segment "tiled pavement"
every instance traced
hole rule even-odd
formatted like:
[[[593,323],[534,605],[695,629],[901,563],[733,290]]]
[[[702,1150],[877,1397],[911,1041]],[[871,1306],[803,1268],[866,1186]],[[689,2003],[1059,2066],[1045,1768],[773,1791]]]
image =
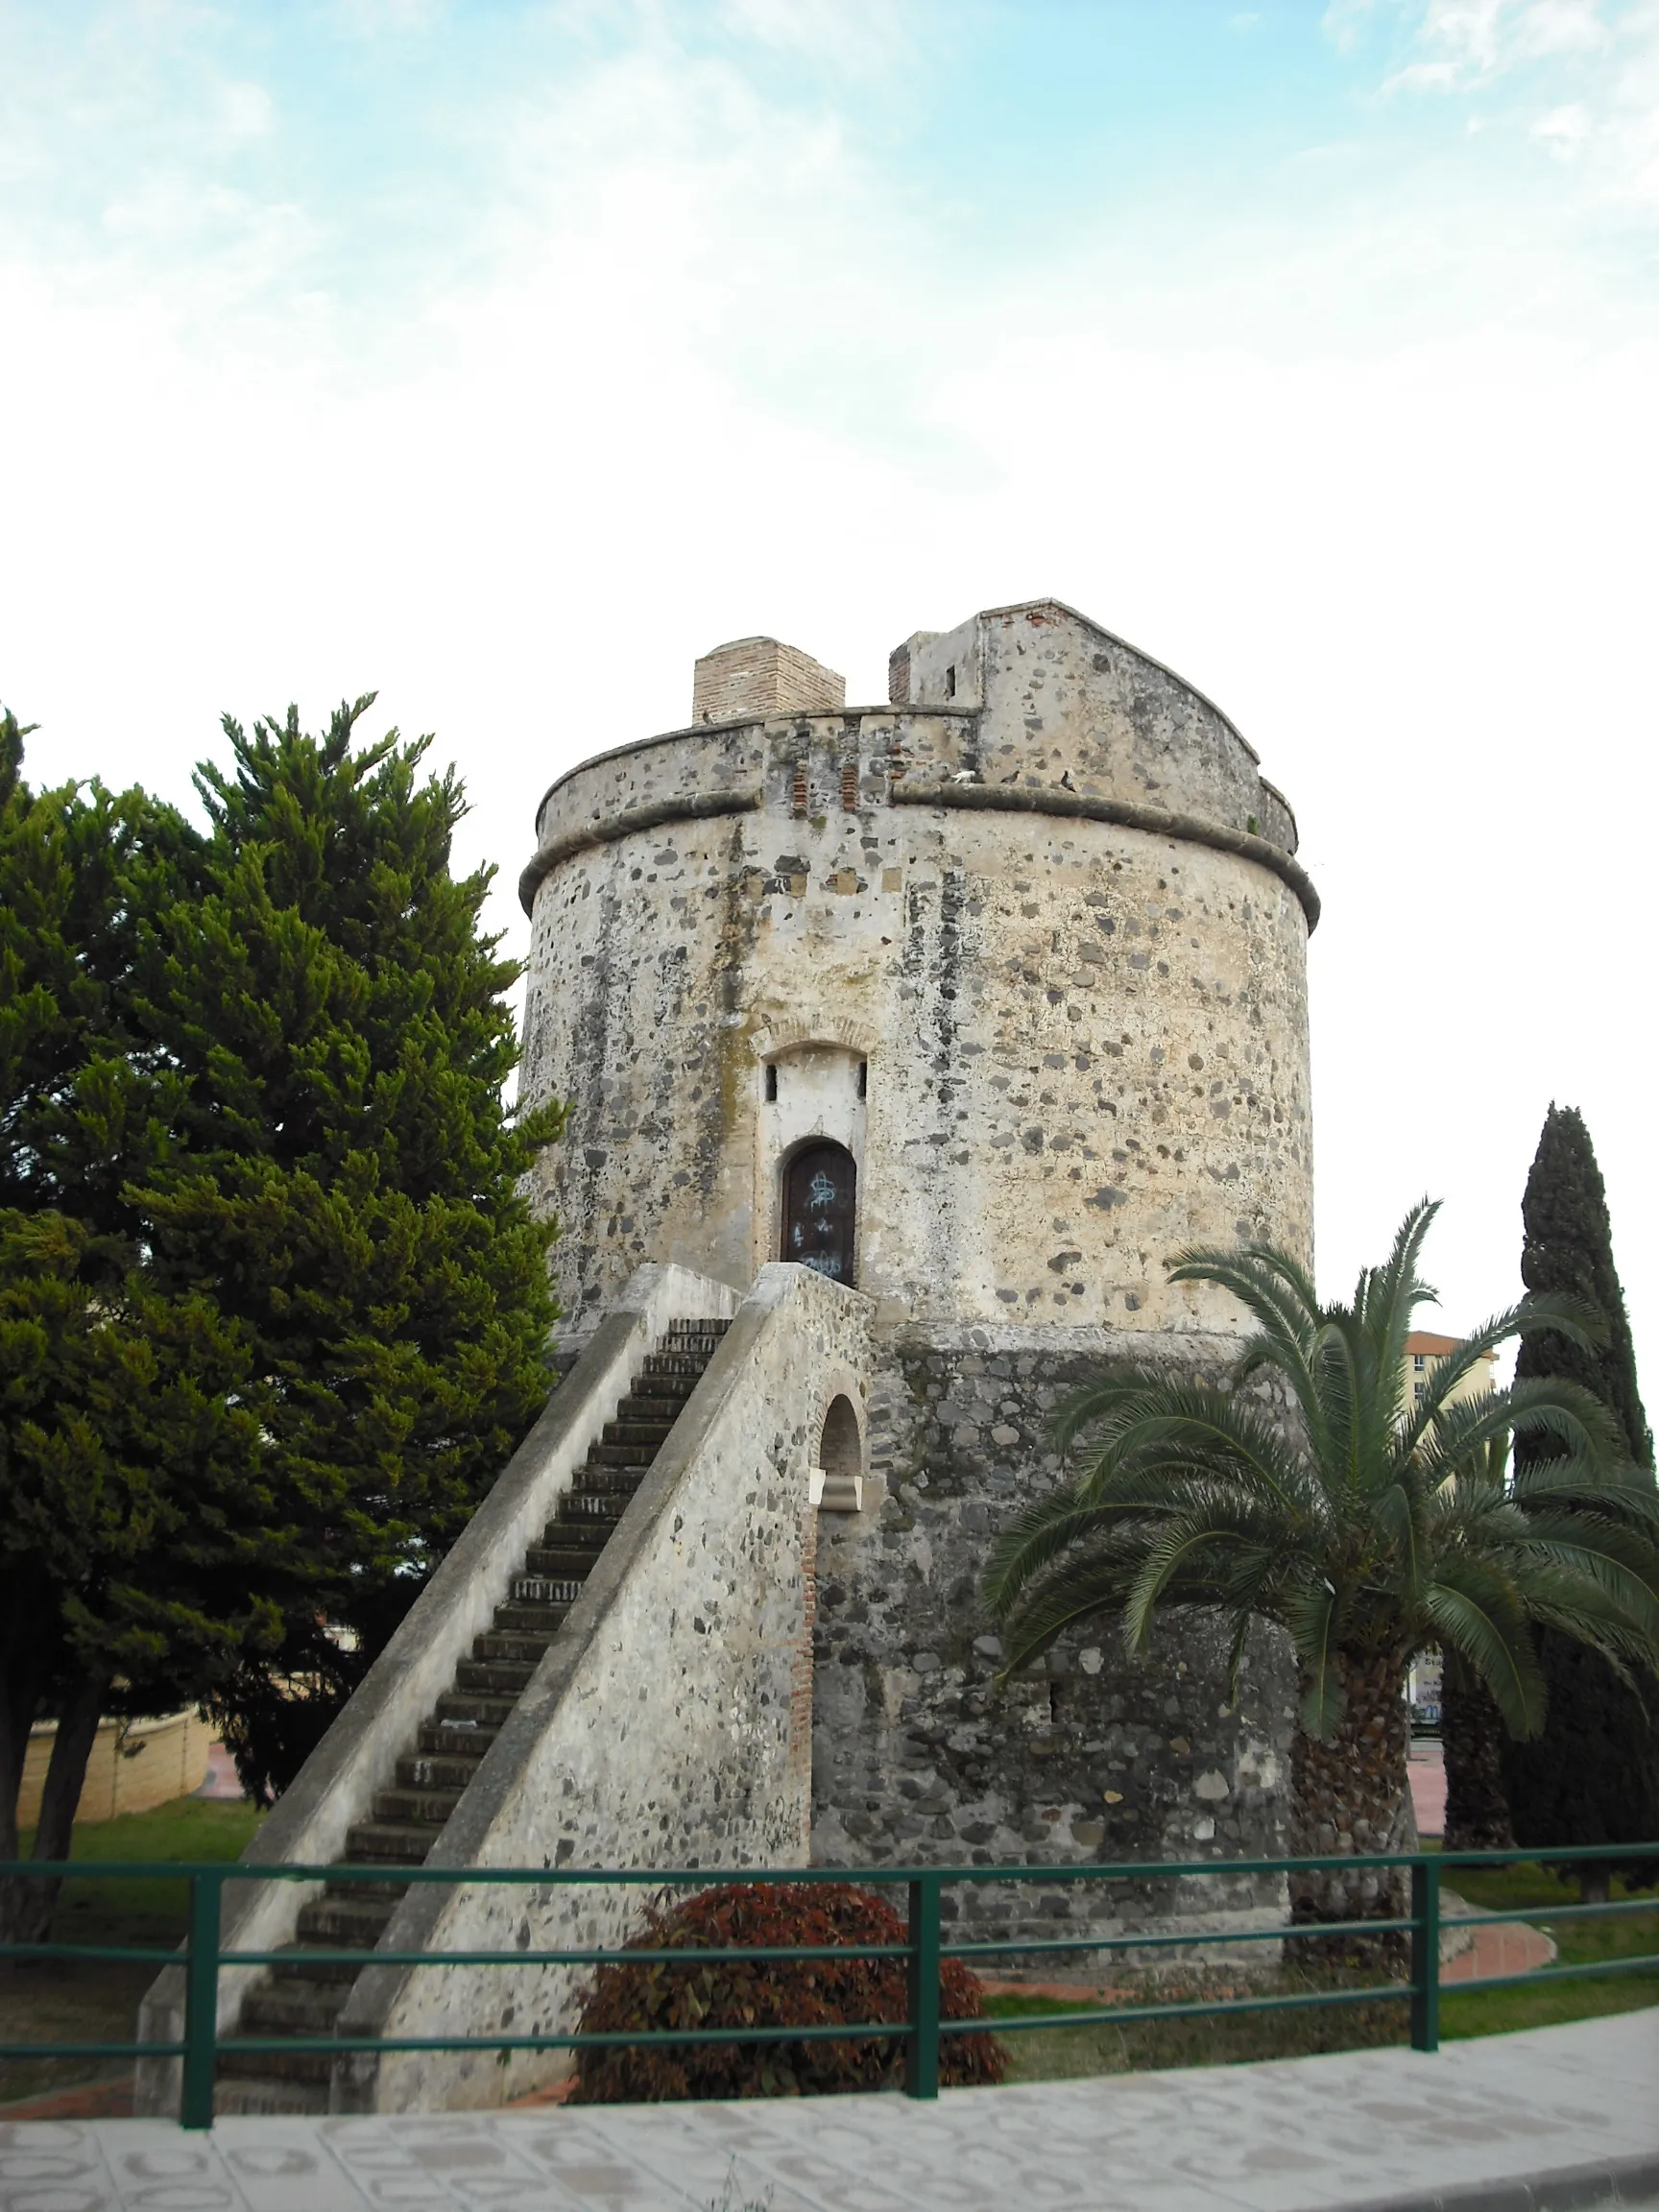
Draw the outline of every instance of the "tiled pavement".
[[[158,2121],[38,2122],[0,2128],[0,2212],[1426,2212],[1442,2203],[1468,2212],[1659,2202],[1659,2009],[1454,2045],[1431,2056],[1390,2050],[1106,2080],[950,2092],[929,2107],[893,2096],[396,2119],[231,2118],[195,2138]]]
[[[1423,1837],[1438,1837],[1443,1833],[1446,1785],[1442,1743],[1435,1740],[1414,1739],[1409,1749],[1408,1777],[1418,1829]]]

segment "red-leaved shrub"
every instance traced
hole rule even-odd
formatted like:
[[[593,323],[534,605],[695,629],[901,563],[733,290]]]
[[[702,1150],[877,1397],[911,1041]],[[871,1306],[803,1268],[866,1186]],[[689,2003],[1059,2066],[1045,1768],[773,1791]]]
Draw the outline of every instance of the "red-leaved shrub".
[[[599,1968],[585,1999],[579,2024],[582,2032],[624,2032],[732,2027],[805,2027],[904,2021],[907,2010],[907,1966],[904,1958],[698,1962],[693,1955],[684,1963],[610,1961]],[[572,2103],[631,2102],[820,2094],[889,2088],[902,2080],[904,2037],[896,2035],[792,2041],[580,2047]],[[841,1883],[717,1887],[666,1909],[650,1909],[628,1949],[700,1951],[755,1946],[904,1943],[905,1922],[885,1899]],[[940,2079],[946,2084],[995,2083],[1004,2076],[1004,2053],[989,2032],[941,2037]],[[946,1960],[941,1969],[941,2016],[950,2020],[983,2016],[978,1979],[959,1960]]]

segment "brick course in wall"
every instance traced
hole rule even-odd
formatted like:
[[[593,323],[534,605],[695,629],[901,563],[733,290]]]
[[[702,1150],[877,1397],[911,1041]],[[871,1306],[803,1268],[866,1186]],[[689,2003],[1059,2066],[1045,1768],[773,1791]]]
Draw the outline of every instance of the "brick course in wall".
[[[693,722],[716,725],[748,716],[796,711],[820,712],[841,709],[845,701],[845,679],[798,649],[772,638],[757,637],[727,643],[696,661],[694,675]]]

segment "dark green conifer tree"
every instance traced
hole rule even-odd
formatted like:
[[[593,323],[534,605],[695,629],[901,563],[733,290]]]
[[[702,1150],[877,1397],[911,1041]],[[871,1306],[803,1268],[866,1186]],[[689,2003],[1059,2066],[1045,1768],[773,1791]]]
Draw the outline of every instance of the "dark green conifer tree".
[[[1659,1839],[1659,1728],[1646,1707],[1654,1693],[1644,1683],[1642,1696],[1620,1680],[1602,1657],[1556,1631],[1544,1630],[1537,1641],[1550,1700],[1545,1730],[1530,1742],[1503,1741],[1502,1774],[1516,1841],[1524,1847],[1615,1843]],[[1586,1126],[1576,1110],[1551,1104],[1523,1198],[1523,1279],[1528,1290],[1569,1292],[1597,1306],[1607,1320],[1607,1340],[1599,1348],[1575,1345],[1549,1331],[1525,1338],[1518,1356],[1517,1378],[1565,1377],[1595,1392],[1609,1407],[1632,1461],[1651,1471],[1653,1445],[1638,1386],[1633,1343],[1614,1258],[1605,1190]],[[1586,1889],[1605,1893],[1607,1867],[1585,1863]],[[1523,1438],[1515,1444],[1518,1466],[1549,1448]],[[1640,1879],[1659,1879],[1654,1863],[1632,1862],[1628,1871]]]
[[[229,1393],[247,1364],[234,1332],[202,1296],[158,1297],[146,1276],[144,1224],[127,1181],[162,1164],[182,1087],[133,1028],[132,982],[139,931],[136,882],[162,880],[185,832],[179,817],[134,791],[116,797],[95,784],[34,794],[21,777],[23,730],[0,718],[0,1860],[18,1856],[17,1796],[32,1724],[57,1719],[33,1853],[43,1863],[65,1857],[88,1753],[102,1712],[156,1711],[202,1691],[236,1647],[275,1632],[276,1614],[258,1599],[242,1562],[260,1550],[271,1516],[260,1479],[257,1422]],[[14,1940],[44,1936],[57,1885],[46,1879],[9,1884],[0,1895],[0,1926]]]
[[[211,824],[186,860],[194,878],[147,926],[139,956],[145,1029],[184,1086],[169,1157],[138,1193],[152,1236],[151,1272],[163,1294],[204,1293],[248,1346],[240,1397],[260,1422],[266,1478],[289,1517],[286,1552],[267,1585],[282,1608],[282,1638],[274,1652],[249,1652],[214,1698],[246,1784],[267,1797],[286,1786],[545,1401],[553,1308],[544,1260],[552,1229],[533,1219],[517,1187],[537,1149],[558,1132],[557,1108],[515,1121],[502,1103],[517,1046],[505,993],[518,973],[478,926],[493,869],[455,878],[448,858],[465,802],[456,776],[420,777],[428,739],[403,744],[395,733],[353,752],[352,732],[373,695],[337,709],[324,737],[302,733],[296,713],[248,732],[227,718],[232,772],[204,766],[197,780]]]
[[[455,778],[419,779],[424,744],[350,747],[363,702],[339,711],[323,740],[285,725],[229,731],[234,772],[202,771],[207,832],[138,792],[30,791],[20,774],[23,731],[0,721],[0,1859],[16,1856],[16,1792],[32,1721],[60,1719],[35,1853],[62,1858],[99,1711],[152,1712],[205,1695],[220,1711],[249,1784],[265,1795],[283,1787],[378,1649],[543,1401],[552,1309],[544,1265],[551,1228],[531,1221],[517,1186],[559,1111],[514,1122],[501,1096],[517,1052],[503,992],[517,974],[477,927],[490,874],[450,878],[450,840],[464,804]],[[6,1934],[38,1936],[54,1885],[16,1884],[0,1901]]]

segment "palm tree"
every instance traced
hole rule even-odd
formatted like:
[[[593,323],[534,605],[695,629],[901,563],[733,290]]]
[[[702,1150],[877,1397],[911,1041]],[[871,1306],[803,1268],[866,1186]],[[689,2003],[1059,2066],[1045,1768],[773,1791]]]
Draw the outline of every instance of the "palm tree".
[[[1512,1732],[1530,1736],[1543,1721],[1544,1689],[1529,1631],[1547,1623],[1593,1645],[1624,1675],[1638,1664],[1659,1671],[1659,1512],[1652,1485],[1620,1464],[1607,1414],[1592,1394],[1569,1382],[1538,1379],[1456,1404],[1457,1385],[1485,1352],[1533,1327],[1593,1341],[1596,1317],[1568,1298],[1533,1297],[1490,1322],[1439,1361],[1420,1401],[1407,1404],[1404,1347],[1415,1309],[1435,1295],[1417,1276],[1421,1248],[1438,1206],[1424,1200],[1407,1214],[1385,1265],[1362,1271],[1352,1305],[1320,1306],[1310,1277],[1293,1258],[1266,1243],[1178,1255],[1169,1279],[1228,1288],[1256,1321],[1225,1386],[1134,1366],[1109,1370],[1072,1395],[1054,1420],[1062,1446],[1088,1439],[1077,1480],[1026,1509],[997,1542],[984,1579],[1011,1672],[1085,1621],[1116,1617],[1131,1650],[1144,1647],[1158,1611],[1211,1608],[1228,1624],[1235,1693],[1253,1622],[1267,1621],[1286,1632],[1300,1670],[1301,1700],[1292,1762],[1292,1856],[1383,1853],[1409,1842],[1406,1671],[1427,1647],[1455,1653],[1489,1689]],[[1296,1879],[1291,1906],[1304,1921],[1398,1915],[1404,1886],[1358,1869]],[[1508,1433],[1548,1435],[1558,1455],[1494,1479],[1492,1448]]]

